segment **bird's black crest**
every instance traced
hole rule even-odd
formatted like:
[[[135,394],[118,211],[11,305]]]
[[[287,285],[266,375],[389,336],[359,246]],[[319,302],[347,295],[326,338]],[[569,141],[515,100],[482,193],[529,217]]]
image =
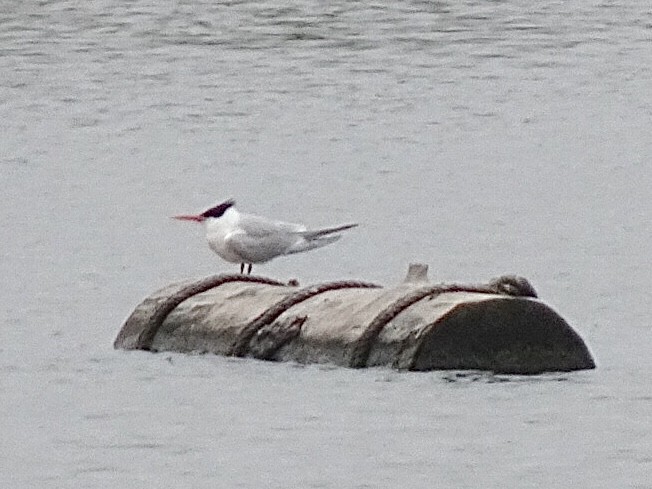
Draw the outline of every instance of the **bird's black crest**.
[[[235,202],[232,198],[226,201],[205,211],[201,215],[206,218],[212,217],[213,218],[219,218],[224,214],[226,210],[235,205]]]

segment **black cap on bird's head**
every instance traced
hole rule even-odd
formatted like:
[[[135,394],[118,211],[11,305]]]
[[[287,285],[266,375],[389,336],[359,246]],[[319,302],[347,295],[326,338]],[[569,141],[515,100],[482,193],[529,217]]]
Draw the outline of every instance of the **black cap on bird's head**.
[[[229,199],[222,203],[207,210],[200,215],[206,218],[210,218],[208,217],[218,218],[222,216],[228,209],[235,205],[235,199]]]
[[[235,200],[229,198],[228,200],[213,207],[207,210],[200,214],[196,215],[185,215],[173,216],[174,219],[192,221],[198,222],[202,222],[209,218],[218,218],[222,216],[227,210],[235,205]]]

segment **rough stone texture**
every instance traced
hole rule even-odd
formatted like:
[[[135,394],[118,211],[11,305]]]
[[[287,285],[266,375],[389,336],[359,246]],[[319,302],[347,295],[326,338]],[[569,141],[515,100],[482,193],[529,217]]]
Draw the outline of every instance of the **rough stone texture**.
[[[153,344],[157,334],[163,323],[173,310],[190,297],[197,296],[203,292],[231,283],[254,283],[277,286],[285,285],[275,280],[261,277],[236,274],[221,274],[203,278],[199,280],[188,280],[165,287],[144,300],[142,304],[137,308],[127,320],[114,343],[114,347],[128,349],[140,349],[149,350],[154,349]]]
[[[216,289],[199,294],[181,303],[164,321],[152,345],[152,349],[157,351],[166,350],[185,352],[195,352],[228,355],[244,327],[270,307],[285,297],[289,292],[288,288],[254,284],[228,283]]]
[[[194,287],[190,281],[164,288],[144,300],[125,323],[115,342],[115,348],[187,352],[207,352],[224,355],[244,355],[267,360],[326,363],[352,367],[385,366],[413,370],[456,369],[477,369],[508,373],[532,374],[547,371],[563,371],[594,368],[595,364],[586,346],[574,330],[554,311],[536,298],[536,292],[524,278],[510,277],[479,286],[432,286],[425,281],[425,274],[420,273],[417,280],[411,280],[391,288],[376,288],[371,284],[344,282],[328,285],[302,289],[290,286],[255,283],[255,277],[246,282],[220,280],[220,276],[203,280],[204,284],[217,283],[217,287],[186,298],[183,294]],[[178,300],[166,303],[179,303],[172,311],[157,311],[157,304],[165,306],[166,298],[179,293]],[[270,315],[268,310],[280,304],[292,304],[283,313]],[[141,341],[144,331],[148,331],[152,341]],[[152,317],[161,323],[152,325]]]

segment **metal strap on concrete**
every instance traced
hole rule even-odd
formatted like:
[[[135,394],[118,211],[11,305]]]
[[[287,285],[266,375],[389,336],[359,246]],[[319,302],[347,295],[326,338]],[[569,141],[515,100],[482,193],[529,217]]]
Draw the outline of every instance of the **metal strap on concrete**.
[[[368,325],[353,347],[350,359],[350,367],[355,368],[363,368],[367,366],[368,358],[374,343],[385,326],[399,314],[412,305],[429,296],[450,292],[466,292],[520,296],[536,297],[536,293],[527,280],[511,276],[502,276],[486,285],[466,285],[454,284],[427,286],[413,291],[397,300],[382,310]]]
[[[193,296],[228,283],[237,282],[245,282],[278,286],[285,286],[286,284],[269,278],[254,276],[235,274],[217,274],[219,275],[210,276],[183,287],[158,304],[149,319],[147,324],[138,337],[135,347],[136,349],[151,350],[152,343],[156,334],[167,317],[179,304]]]
[[[403,296],[385,308],[378,314],[374,318],[365,329],[354,345],[352,351],[350,359],[350,366],[354,368],[361,368],[365,367],[372,347],[376,339],[386,324],[397,316],[401,312],[420,300],[437,292],[442,287],[436,286],[428,286],[415,290]]]
[[[290,308],[295,305],[322,293],[329,291],[350,288],[380,288],[381,286],[373,283],[358,281],[337,281],[312,286],[304,288],[286,297],[266,310],[251,322],[245,326],[231,348],[228,355],[242,357],[248,353],[250,341],[260,329],[270,324]]]

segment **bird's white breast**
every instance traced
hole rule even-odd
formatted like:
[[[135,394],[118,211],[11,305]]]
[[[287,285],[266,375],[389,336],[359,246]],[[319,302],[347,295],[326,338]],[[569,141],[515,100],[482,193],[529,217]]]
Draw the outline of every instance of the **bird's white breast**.
[[[228,209],[220,218],[210,218],[205,221],[206,237],[210,248],[224,260],[234,263],[243,263],[245,260],[228,247],[226,239],[233,233],[240,232],[239,225],[239,213],[234,209]]]

